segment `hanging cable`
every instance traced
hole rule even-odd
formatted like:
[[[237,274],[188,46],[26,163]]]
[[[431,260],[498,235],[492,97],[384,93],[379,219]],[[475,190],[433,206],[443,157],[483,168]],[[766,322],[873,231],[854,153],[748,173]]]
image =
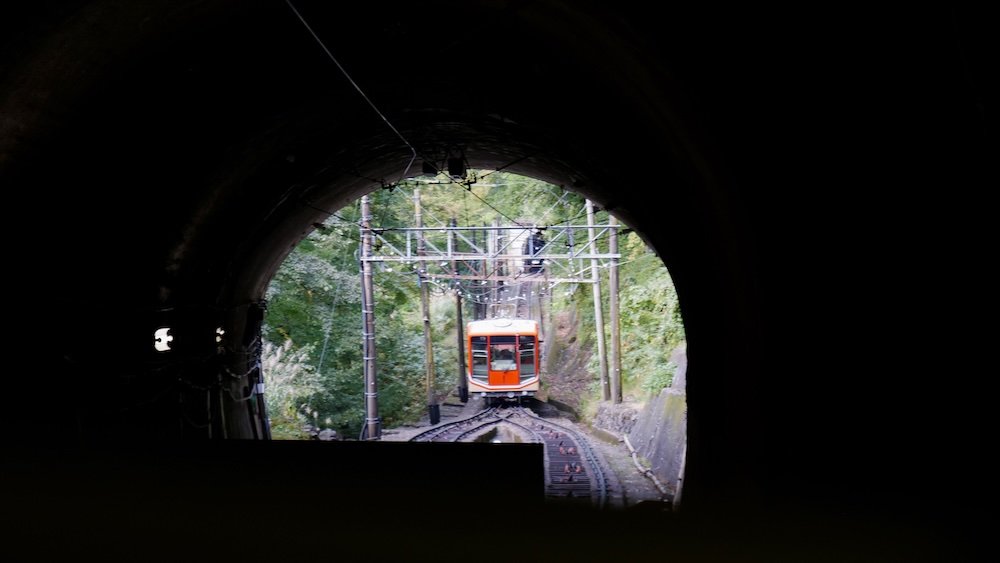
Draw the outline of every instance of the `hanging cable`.
[[[523,227],[525,226],[507,215],[491,204],[471,190],[471,185],[466,185],[460,182],[453,182],[454,184],[463,186],[463,188],[486,205],[495,211],[509,221],[514,224]]]
[[[328,215],[336,218],[341,221],[345,223],[351,224],[356,226],[357,222],[347,220],[341,216],[334,212],[318,207],[307,201],[303,200],[299,200],[301,204],[305,205],[305,206]]]
[[[486,173],[478,178],[481,179],[486,177],[492,174],[503,170],[518,163],[530,158],[530,155],[525,155],[514,160],[505,165]]]
[[[351,84],[376,113],[386,124],[403,142],[411,151],[412,155],[401,176],[400,179],[405,178],[414,161],[417,157],[417,151],[386,117],[370,99],[361,88],[353,79],[299,12],[290,0],[286,0],[287,4],[308,31]]]

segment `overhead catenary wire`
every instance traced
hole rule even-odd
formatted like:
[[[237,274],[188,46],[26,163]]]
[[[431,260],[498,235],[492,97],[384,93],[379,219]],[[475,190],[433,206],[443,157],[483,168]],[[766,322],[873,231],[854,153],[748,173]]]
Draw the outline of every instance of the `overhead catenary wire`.
[[[345,223],[348,223],[356,226],[359,222],[350,221],[344,218],[340,215],[338,213],[321,208],[315,205],[310,202],[304,200],[300,200],[300,203],[305,206],[333,217]]]
[[[286,0],[287,4],[299,20],[351,84],[374,111],[386,124],[403,142],[411,151],[412,155],[401,176],[400,179],[405,178],[411,167],[418,155],[417,151],[413,146],[398,130],[375,104],[371,100],[363,90],[354,80],[347,71],[312,28],[294,5],[291,0]]]
[[[450,185],[462,188],[463,192],[463,205],[467,224],[469,220],[469,214],[467,197],[469,193],[498,214],[520,228],[527,228],[535,225],[523,223],[514,219],[473,191],[470,186],[478,179],[458,181],[435,168],[438,176],[444,176],[443,180],[435,183],[442,185]],[[337,218],[346,223],[357,225],[358,223],[347,220],[333,212],[316,206],[307,201],[302,201],[304,205]],[[394,188],[403,188],[408,187],[408,179],[402,179],[394,184],[386,185],[368,177],[374,183],[379,183],[383,189],[389,188],[390,193],[395,193]],[[585,216],[585,212],[581,212],[573,217],[560,221],[537,227],[542,230],[574,221]],[[541,216],[546,216],[560,203],[567,204],[565,198],[570,192],[562,188],[562,193],[554,203]],[[383,219],[387,208],[383,206],[379,219],[379,227],[374,229],[380,231],[392,230],[394,228],[385,226]],[[507,164],[489,172],[477,179],[504,169],[528,157],[521,157]],[[428,211],[434,221],[445,227],[446,222]]]
[[[504,217],[518,227],[506,227],[509,228],[519,228],[523,229],[538,228],[542,230],[566,224],[566,228],[570,228],[572,223],[577,219],[582,217],[584,213],[559,221],[539,226],[533,223],[528,223],[514,220],[507,214],[502,212],[495,206],[475,192],[470,185],[452,180],[441,183],[444,185],[459,186],[464,187],[463,192],[471,193],[486,206]],[[475,291],[476,287],[461,289],[463,288],[447,287],[445,284],[439,283],[435,280],[425,280],[431,284],[435,291],[444,294],[456,291],[461,291],[466,298],[475,303],[489,305],[501,302],[508,302],[515,301],[518,297],[513,297],[489,300],[479,300],[484,296],[481,294],[472,299],[466,291],[470,290]],[[524,210],[527,203],[528,195],[524,195],[512,198],[504,196],[498,192],[493,195],[491,191],[484,194],[487,197],[494,195],[500,194],[501,207],[508,210],[513,207],[522,211],[513,214],[525,213],[529,216],[536,215],[536,212]],[[547,215],[561,203],[566,206],[566,211],[572,212],[574,204],[565,201],[570,192],[562,189],[562,194],[554,193],[552,197],[559,196],[552,205],[548,207],[542,217],[543,221],[548,218]],[[387,198],[380,198],[378,203],[382,204],[379,215],[384,217],[387,211],[392,219],[394,205],[391,204],[394,190],[390,190],[390,193]],[[341,222],[334,225],[344,226],[351,225],[358,225],[358,221],[350,221],[343,216],[320,209],[312,204],[305,203],[313,208],[327,213]],[[439,211],[448,214],[462,213],[459,209],[447,204],[434,209],[442,210],[446,208],[451,210]],[[596,242],[608,236],[607,234],[602,234],[578,245],[582,247],[592,242]],[[467,218],[468,216],[468,199],[467,195],[463,195],[462,204],[464,205]],[[393,227],[388,227],[383,224],[381,229],[372,229],[373,232],[393,230]],[[492,276],[496,274],[501,266],[496,267],[487,276]],[[335,230],[336,233],[347,238],[354,238],[339,231]],[[546,286],[546,290],[551,290],[555,284]],[[515,280],[523,275],[519,273],[514,276]],[[405,187],[405,184],[400,183],[397,187]],[[431,214],[429,209],[425,209],[425,213]],[[623,264],[636,260],[634,259],[621,263]],[[606,264],[599,267],[608,267]],[[324,353],[326,344],[324,341]],[[345,214],[342,209],[340,213]],[[350,212],[345,215],[351,215]],[[405,273],[397,271],[400,274]]]
[[[495,211],[509,221],[516,225],[521,226],[526,226],[521,223],[515,220],[504,213],[477,194],[473,190],[472,192],[471,186],[466,186],[466,191],[471,194],[478,199],[483,203]]]
[[[524,226],[519,222],[512,218],[496,207],[477,194],[472,189],[472,184],[476,181],[475,176],[473,181],[461,180],[456,180],[435,167],[438,176],[444,176],[445,181],[441,184],[450,184],[461,187],[465,191],[471,194],[478,199],[485,205],[512,223],[517,225]],[[528,157],[522,157],[494,171],[498,171],[504,168],[522,160]]]
[[[507,168],[525,160],[531,157],[529,155],[524,155],[512,161],[507,164],[493,170],[482,175],[477,178],[480,180],[494,173],[499,172]]]

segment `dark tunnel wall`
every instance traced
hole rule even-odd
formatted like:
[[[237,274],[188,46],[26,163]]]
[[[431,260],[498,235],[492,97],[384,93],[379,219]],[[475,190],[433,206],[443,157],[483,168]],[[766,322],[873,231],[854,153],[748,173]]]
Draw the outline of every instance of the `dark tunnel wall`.
[[[952,437],[956,418],[916,435],[929,415],[921,406],[941,370],[909,346],[918,343],[940,346],[963,325],[958,321],[929,337],[915,321],[928,306],[914,279],[949,295],[950,280],[966,278],[964,255],[979,237],[975,202],[986,136],[981,44],[974,16],[960,12],[888,14],[766,13],[751,8],[671,6],[652,11],[636,2],[369,2],[348,6],[301,1],[296,4],[354,79],[422,155],[441,160],[448,149],[461,148],[474,168],[507,167],[584,193],[634,227],[665,261],[677,285],[689,340],[689,454],[684,496],[690,514],[862,514],[872,519],[940,515],[931,505],[962,509],[961,496],[940,497],[941,484],[925,487],[924,444]],[[6,196],[10,319],[17,319],[17,353],[39,364],[14,382],[25,387],[11,414],[13,440],[37,445],[53,436],[74,443],[205,437],[178,427],[174,375],[211,378],[216,368],[197,361],[213,353],[215,326],[225,326],[237,352],[230,369],[239,370],[266,283],[288,251],[327,213],[400,174],[411,153],[349,84],[282,2],[94,2],[46,2],[5,18],[0,63],[0,183]],[[175,326],[178,348],[170,362],[152,353],[152,328]],[[227,402],[229,437],[254,437],[244,403]],[[946,363],[952,371],[975,360],[962,354]],[[976,417],[975,407],[954,410]]]

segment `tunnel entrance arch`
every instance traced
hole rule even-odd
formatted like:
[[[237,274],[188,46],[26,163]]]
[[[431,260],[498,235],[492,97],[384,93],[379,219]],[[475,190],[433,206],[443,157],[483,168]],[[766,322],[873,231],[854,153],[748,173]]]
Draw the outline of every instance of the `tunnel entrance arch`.
[[[94,331],[127,335],[111,361],[100,351],[72,341],[53,372],[71,389],[78,373],[89,373],[95,397],[84,409],[64,399],[83,435],[113,434],[126,424],[134,436],[175,436],[175,395],[149,374],[185,372],[212,381],[219,371],[193,368],[195,360],[215,351],[220,328],[232,350],[223,368],[237,375],[245,373],[267,283],[291,248],[331,211],[373,188],[372,180],[398,178],[411,154],[335,71],[282,3],[237,7],[222,1],[171,7],[167,2],[124,7],[97,1],[67,4],[65,10],[41,15],[11,41],[18,56],[5,79],[4,111],[23,134],[4,136],[5,178],[13,186],[45,186],[44,197],[59,201],[59,207],[46,206],[40,192],[20,191],[23,203],[48,208],[52,223],[77,234],[76,242],[88,248],[120,249],[127,232],[129,252],[103,251],[68,256],[58,266],[34,262],[55,281],[68,272],[103,272],[77,280],[70,296],[60,282],[45,282],[33,290],[60,297],[45,300],[50,312],[76,309],[75,294],[101,306],[92,324]],[[568,187],[614,212],[660,254],[675,280],[688,326],[691,442],[686,499],[731,486],[743,490],[748,476],[730,473],[753,455],[747,420],[755,420],[752,378],[754,306],[748,244],[734,189],[721,172],[725,168],[695,123],[683,87],[666,67],[672,56],[658,47],[643,10],[608,7],[570,8],[561,3],[441,3],[436,11],[403,2],[372,2],[348,8],[309,2],[299,6],[368,94],[423,155],[461,148],[471,168],[508,170]],[[228,437],[254,437],[247,391],[218,399],[231,404]],[[162,327],[173,328],[171,356],[154,355],[153,334]],[[443,29],[446,41],[419,41],[426,29]],[[367,27],[347,22],[379,22],[379,41],[372,41]],[[107,204],[116,200],[132,204],[123,214]],[[119,419],[120,404],[141,405]],[[447,61],[429,73],[423,61]],[[38,91],[48,92],[46,105],[35,102]],[[506,35],[518,41],[480,41]],[[666,208],[676,220],[663,221]]]

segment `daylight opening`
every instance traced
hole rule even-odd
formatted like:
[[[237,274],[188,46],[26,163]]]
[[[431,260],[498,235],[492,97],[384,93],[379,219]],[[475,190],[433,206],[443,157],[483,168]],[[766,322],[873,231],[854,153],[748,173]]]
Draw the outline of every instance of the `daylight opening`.
[[[374,192],[332,214],[296,247],[268,286],[262,361],[273,438],[290,440],[480,441],[506,435],[504,442],[544,442],[547,448],[549,493],[582,496],[597,480],[619,485],[638,473],[644,486],[620,496],[622,505],[647,500],[671,502],[679,495],[686,447],[685,335],[676,292],[663,262],[633,231],[597,205],[561,187],[503,171],[464,170],[464,179],[443,173],[411,178]]]

